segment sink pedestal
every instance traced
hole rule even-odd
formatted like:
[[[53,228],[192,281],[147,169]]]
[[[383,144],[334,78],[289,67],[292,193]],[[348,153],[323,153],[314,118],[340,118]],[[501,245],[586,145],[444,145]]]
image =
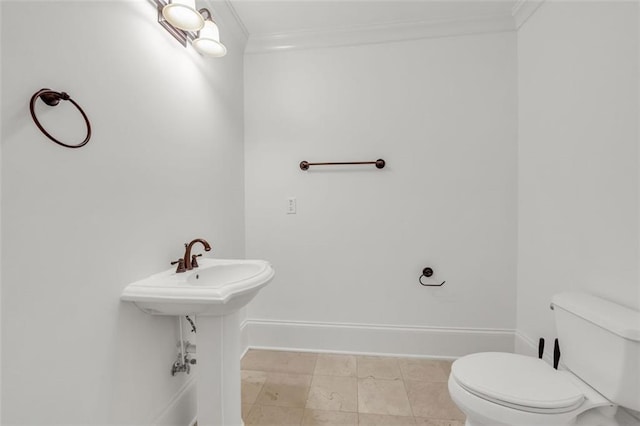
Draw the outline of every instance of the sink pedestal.
[[[240,331],[240,312],[236,310],[223,316],[196,316],[197,320],[197,403],[198,409],[197,420],[198,426],[243,426],[241,415],[241,398]]]

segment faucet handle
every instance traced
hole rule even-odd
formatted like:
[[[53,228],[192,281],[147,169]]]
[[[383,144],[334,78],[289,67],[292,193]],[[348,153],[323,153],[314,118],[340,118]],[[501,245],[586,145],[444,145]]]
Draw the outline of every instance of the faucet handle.
[[[176,273],[182,273],[186,271],[185,264],[185,262],[183,258],[179,258],[181,259],[171,262],[171,265],[175,265],[176,264],[178,265],[176,271]]]
[[[192,255],[191,260],[191,264],[194,268],[199,266],[197,262],[197,257],[201,257],[202,255],[203,254],[198,254],[196,255]]]

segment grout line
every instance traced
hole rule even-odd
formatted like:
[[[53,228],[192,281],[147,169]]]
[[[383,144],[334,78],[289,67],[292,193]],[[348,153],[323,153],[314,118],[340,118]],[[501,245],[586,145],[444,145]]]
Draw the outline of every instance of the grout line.
[[[405,394],[406,394],[410,409],[415,423],[415,417],[416,417],[415,413],[413,409],[413,403],[412,405],[411,400],[409,397],[409,391],[407,387],[406,381],[404,380],[404,376],[401,370],[401,374],[403,378],[402,383],[403,381],[403,386],[405,390]]]
[[[356,404],[357,422],[358,426],[360,423],[360,418],[359,389],[360,383],[358,371],[358,358],[356,355],[355,359],[356,365]]]

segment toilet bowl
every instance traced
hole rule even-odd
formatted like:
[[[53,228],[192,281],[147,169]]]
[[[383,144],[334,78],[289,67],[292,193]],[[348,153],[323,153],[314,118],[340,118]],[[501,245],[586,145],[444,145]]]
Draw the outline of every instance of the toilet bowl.
[[[617,426],[615,415],[618,406],[640,411],[640,312],[604,299],[583,293],[563,293],[552,297],[552,305],[562,354],[563,368],[558,371],[541,359],[511,353],[487,352],[464,356],[453,363],[448,383],[451,398],[467,416],[466,426]]]
[[[473,354],[454,362],[448,384],[449,391],[452,399],[467,416],[467,426],[554,426],[577,425],[578,416],[586,411],[607,406],[610,415],[614,414],[616,406],[568,371],[557,371],[541,360],[516,354],[491,352]]]

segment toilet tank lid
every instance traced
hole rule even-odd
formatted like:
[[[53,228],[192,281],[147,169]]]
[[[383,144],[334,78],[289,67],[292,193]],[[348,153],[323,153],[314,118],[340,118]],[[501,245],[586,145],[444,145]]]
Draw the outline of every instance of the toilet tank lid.
[[[551,302],[552,308],[560,308],[586,320],[617,335],[629,340],[640,342],[640,312],[638,311],[598,297],[586,293],[576,292],[564,292],[553,296]]]

